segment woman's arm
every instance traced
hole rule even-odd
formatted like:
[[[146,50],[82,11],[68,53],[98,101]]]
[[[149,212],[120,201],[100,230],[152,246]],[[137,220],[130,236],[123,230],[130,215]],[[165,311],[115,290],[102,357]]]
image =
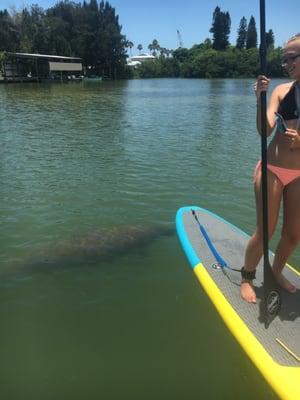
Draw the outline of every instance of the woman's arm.
[[[280,85],[275,88],[272,93],[269,100],[267,110],[267,137],[271,134],[276,124],[276,117],[275,112],[277,112],[279,105],[279,94],[281,91]],[[257,131],[262,135],[261,122],[261,110],[260,95],[262,91],[267,91],[268,89],[270,80],[264,76],[259,76],[255,85],[255,91],[257,99],[257,110],[256,117]]]

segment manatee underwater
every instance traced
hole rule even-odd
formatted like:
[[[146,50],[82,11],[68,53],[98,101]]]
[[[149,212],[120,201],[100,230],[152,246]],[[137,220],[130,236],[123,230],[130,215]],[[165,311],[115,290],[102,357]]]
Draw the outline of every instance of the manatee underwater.
[[[99,229],[83,234],[77,234],[53,244],[32,254],[16,264],[12,265],[5,269],[4,274],[23,274],[57,269],[62,268],[75,267],[99,263],[129,252],[134,249],[144,246],[161,236],[171,235],[175,232],[174,227],[161,225],[157,226],[121,226],[108,229]]]

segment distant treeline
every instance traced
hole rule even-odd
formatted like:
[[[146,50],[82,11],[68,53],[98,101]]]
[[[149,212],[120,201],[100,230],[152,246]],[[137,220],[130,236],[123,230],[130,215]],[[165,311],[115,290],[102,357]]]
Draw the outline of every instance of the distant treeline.
[[[232,78],[253,77],[259,75],[259,52],[257,48],[245,49],[240,50],[234,47],[230,47],[222,51],[215,50],[210,46],[202,44],[193,46],[191,49],[180,48],[174,51],[172,57],[168,58],[161,55],[153,61],[146,61],[131,71],[134,78],[164,77],[207,78]],[[283,72],[281,66],[281,49],[269,49],[267,56],[267,74],[271,77],[283,77]]]
[[[248,24],[246,18],[242,17],[237,34],[237,40],[235,46],[229,43],[231,24],[230,14],[216,7],[213,14],[211,30],[212,39],[206,39],[203,43],[197,44],[189,49],[180,47],[175,50],[170,50],[160,46],[156,38],[148,46],[149,51],[156,56],[156,60],[144,62],[134,69],[126,65],[127,50],[134,48],[134,43],[128,40],[122,33],[122,28],[115,10],[107,1],[85,0],[81,3],[64,0],[46,10],[36,5],[26,8],[19,12],[0,11],[0,65],[5,51],[47,54],[81,57],[85,67],[94,73],[112,78],[153,77],[188,77],[203,78],[226,77],[251,77],[257,75],[259,68],[259,57],[257,45],[257,35],[255,19],[252,15]],[[274,49],[274,34],[271,29],[267,32],[268,62],[268,76],[282,76],[282,70],[280,66],[281,48]],[[143,46],[139,43],[136,47],[141,53]]]

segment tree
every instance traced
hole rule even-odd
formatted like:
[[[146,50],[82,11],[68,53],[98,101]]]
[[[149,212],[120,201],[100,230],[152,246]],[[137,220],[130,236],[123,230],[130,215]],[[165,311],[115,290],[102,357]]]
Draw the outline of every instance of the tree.
[[[44,23],[47,23],[47,29],[48,37],[46,38],[47,42],[48,51],[52,54],[56,54],[70,56],[72,55],[71,42],[73,35],[73,27],[74,23],[73,18],[72,7],[71,3],[61,1],[52,8],[47,11],[47,18],[44,19]],[[42,45],[37,45],[39,51],[40,53]]]
[[[225,50],[229,45],[229,37],[231,24],[231,20],[230,16],[228,12],[222,12],[218,6],[214,9],[212,26],[210,31],[213,35],[213,48],[216,50]]]
[[[20,34],[16,27],[12,18],[6,9],[4,11],[0,11],[0,51],[15,51],[18,49],[20,37]]]
[[[266,43],[267,49],[274,49],[274,45],[275,41],[274,34],[271,28],[266,34]]]
[[[160,49],[160,46],[157,39],[153,39],[152,44],[152,49],[153,51],[152,53],[155,57],[157,53],[157,51],[161,50]]]
[[[206,38],[202,44],[203,48],[206,49],[211,49],[212,47],[212,42],[210,38]],[[200,45],[201,47],[201,44]]]
[[[246,45],[246,49],[257,48],[257,34],[256,23],[254,18],[251,14],[251,17],[248,25],[247,32]]]
[[[189,59],[190,51],[188,49],[184,48],[177,48],[177,49],[173,51],[173,58],[179,62],[183,62]]]
[[[143,48],[142,44],[138,44],[137,48],[139,51],[140,54]]]
[[[237,33],[238,33],[237,41],[236,44],[236,48],[240,50],[244,49],[246,45],[247,31],[247,21],[245,17],[243,16],[240,22],[239,28]]]
[[[164,47],[160,47],[159,49],[160,53],[160,57],[168,57],[170,53],[168,49]]]
[[[268,50],[267,59],[267,76],[278,77],[282,77],[283,71],[281,65],[282,51],[281,47],[276,49],[270,49]]]
[[[119,23],[119,18],[114,9],[107,1],[102,1],[98,4],[97,0],[84,1],[82,4],[65,0],[60,2],[48,10],[45,20],[49,37],[48,44],[51,50],[51,54],[59,54],[77,56],[83,58],[83,62],[88,69],[94,74],[100,74],[111,78],[115,78],[124,74],[126,62],[126,47],[133,48],[133,43],[126,40],[126,37],[121,33],[122,27]]]
[[[96,12],[98,11],[98,5],[97,0],[90,0],[90,2],[88,6],[91,11]]]
[[[134,43],[131,41],[126,41],[126,48],[127,46],[130,50],[130,56],[132,56],[132,48],[134,47]]]
[[[97,68],[98,72],[102,71],[102,75],[106,74],[110,77],[114,79],[125,69],[126,61],[126,52],[125,48],[126,44],[126,37],[121,33],[122,27],[119,23],[119,18],[114,9],[108,2],[101,1],[99,6],[98,21],[99,19],[95,46],[97,53]]]

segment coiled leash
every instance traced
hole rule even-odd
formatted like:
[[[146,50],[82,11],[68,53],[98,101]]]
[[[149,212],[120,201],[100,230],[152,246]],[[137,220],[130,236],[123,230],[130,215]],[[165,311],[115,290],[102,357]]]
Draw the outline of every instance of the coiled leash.
[[[192,214],[194,217],[205,240],[215,259],[216,260],[215,269],[218,269],[218,267],[222,269],[226,268],[233,271],[240,272],[241,272],[243,278],[246,279],[250,279],[243,276],[246,272],[247,276],[249,272],[242,269],[238,269],[230,267],[228,264],[220,255],[217,251],[207,233],[204,227],[200,222],[196,214],[195,210],[191,209]],[[251,274],[253,274],[252,272],[251,270]],[[255,276],[255,271],[254,274]]]

